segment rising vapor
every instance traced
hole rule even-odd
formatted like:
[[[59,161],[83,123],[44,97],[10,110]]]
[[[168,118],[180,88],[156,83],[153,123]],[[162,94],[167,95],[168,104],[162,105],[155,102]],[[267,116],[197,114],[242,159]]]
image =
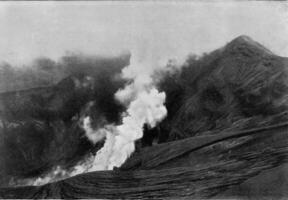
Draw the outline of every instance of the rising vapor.
[[[99,135],[94,137],[88,134],[90,138],[101,137],[105,132],[105,143],[102,149],[96,154],[93,166],[89,171],[100,170],[110,170],[116,167],[120,167],[125,161],[135,150],[135,141],[142,138],[143,134],[143,127],[145,123],[152,128],[166,116],[167,112],[166,108],[164,105],[166,96],[164,92],[159,92],[155,86],[152,76],[155,71],[159,70],[157,66],[157,61],[151,57],[144,56],[149,59],[138,59],[137,54],[133,54],[129,65],[122,70],[122,78],[130,80],[130,83],[116,93],[114,97],[123,104],[127,106],[127,110],[121,115],[123,116],[121,124],[116,126],[110,126],[100,130],[94,134]],[[89,128],[85,128],[86,132],[90,130]]]

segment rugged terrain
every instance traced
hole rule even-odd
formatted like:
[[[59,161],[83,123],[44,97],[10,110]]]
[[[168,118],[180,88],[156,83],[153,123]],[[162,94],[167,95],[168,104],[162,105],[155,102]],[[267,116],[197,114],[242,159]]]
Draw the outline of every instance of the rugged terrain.
[[[123,86],[124,81],[109,78],[101,79],[90,73],[80,77],[70,76],[54,86],[1,94],[1,161],[2,187],[0,191],[1,198],[103,198],[148,199],[153,197],[158,199],[228,197],[232,196],[258,198],[286,197],[287,176],[288,136],[288,58],[278,56],[247,36],[240,36],[219,49],[198,58],[190,56],[182,68],[172,73],[167,73],[158,85],[159,89],[165,91],[167,95],[166,105],[168,112],[168,117],[154,129],[145,131],[144,137],[137,145],[137,150],[120,169],[88,173],[42,186],[15,187],[5,184],[11,177],[18,178],[38,176],[48,171],[52,166],[62,165],[68,168],[90,152],[95,152],[100,147],[91,145],[83,135],[81,124],[81,116],[94,114],[95,127],[103,125],[108,121],[117,122],[122,107],[114,101],[107,102],[108,96],[101,98],[108,88],[113,88],[108,93],[111,97],[118,88]],[[122,60],[117,69],[119,70],[128,63]],[[109,80],[105,88],[101,87],[101,81]],[[275,181],[274,176],[282,177],[281,181]],[[262,184],[263,188],[257,186]]]

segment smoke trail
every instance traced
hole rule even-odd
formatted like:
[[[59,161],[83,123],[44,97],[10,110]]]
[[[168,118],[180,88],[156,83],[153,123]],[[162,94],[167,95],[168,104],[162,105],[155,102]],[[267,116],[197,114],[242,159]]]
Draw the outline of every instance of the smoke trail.
[[[86,137],[93,143],[95,144],[100,141],[104,139],[106,135],[106,131],[105,130],[107,129],[99,129],[96,134],[95,132],[91,127],[91,121],[89,117],[85,117],[83,121],[83,129],[84,127]]]

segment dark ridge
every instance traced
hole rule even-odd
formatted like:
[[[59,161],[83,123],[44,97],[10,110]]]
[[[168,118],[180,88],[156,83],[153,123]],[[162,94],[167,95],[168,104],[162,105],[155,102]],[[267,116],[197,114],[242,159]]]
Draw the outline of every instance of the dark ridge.
[[[193,58],[188,58],[186,63],[181,71],[171,77],[166,78],[159,84],[161,89],[167,93],[168,117],[159,125],[161,142],[172,141],[183,138],[190,137],[209,130],[223,130],[228,128],[243,129],[254,126],[258,126],[261,121],[270,116],[281,112],[287,110],[288,102],[287,96],[288,90],[288,86],[287,82],[288,76],[288,59],[277,56],[266,50],[266,48],[246,36],[240,36],[232,41],[222,48],[205,55],[198,59]],[[240,123],[236,128],[234,123]]]
[[[273,53],[268,49],[261,44],[256,41],[255,41],[251,38],[250,37],[245,35],[242,35],[234,39],[227,45],[226,49],[231,49],[235,48],[238,49],[242,47],[247,46],[255,51],[257,51],[263,53],[270,54],[272,55]]]

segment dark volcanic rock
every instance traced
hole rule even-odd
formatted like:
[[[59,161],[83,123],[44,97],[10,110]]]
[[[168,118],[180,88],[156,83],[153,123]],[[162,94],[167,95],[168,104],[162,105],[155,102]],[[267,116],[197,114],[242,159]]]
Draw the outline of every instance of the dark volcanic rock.
[[[224,47],[198,59],[188,59],[182,71],[172,77],[171,80],[167,79],[162,83],[162,88],[168,95],[168,117],[160,126],[164,131],[162,135],[162,142],[194,136],[199,134],[204,131],[214,130],[237,129],[244,129],[248,127],[261,126],[265,118],[283,111],[287,110],[288,102],[288,59],[281,57],[275,55],[264,47],[246,36],[242,36],[233,40]],[[173,85],[173,87],[167,87],[167,83]]]
[[[93,120],[94,127],[101,126],[106,123],[117,122],[121,113],[123,108],[114,98],[114,94],[118,89],[124,85],[124,81],[114,77],[130,62],[119,59],[98,61],[77,58],[74,57],[67,59],[70,63],[66,68],[73,66],[74,71],[70,69],[70,75],[55,85],[50,87],[42,87],[23,90],[0,93],[0,137],[1,141],[0,146],[0,185],[8,185],[10,177],[19,178],[36,177],[48,171],[53,167],[58,165],[66,168],[74,165],[78,161],[87,153],[93,152],[101,146],[93,146],[84,135],[84,130],[81,129],[83,117],[90,115]]]
[[[60,165],[71,162],[75,159],[77,162],[92,146],[83,136],[84,132],[79,125],[80,113],[83,108],[91,99],[91,90],[87,89],[80,92],[73,86],[72,82],[69,83],[71,88],[63,89],[58,87],[64,83],[62,82],[54,87],[34,89],[23,91],[7,93],[2,94],[0,101],[2,106],[1,113],[1,137],[2,143],[0,147],[2,169],[1,178],[7,177],[31,177],[38,176],[52,167],[56,165]],[[8,184],[5,178],[1,184]],[[64,82],[70,80],[66,79]]]

